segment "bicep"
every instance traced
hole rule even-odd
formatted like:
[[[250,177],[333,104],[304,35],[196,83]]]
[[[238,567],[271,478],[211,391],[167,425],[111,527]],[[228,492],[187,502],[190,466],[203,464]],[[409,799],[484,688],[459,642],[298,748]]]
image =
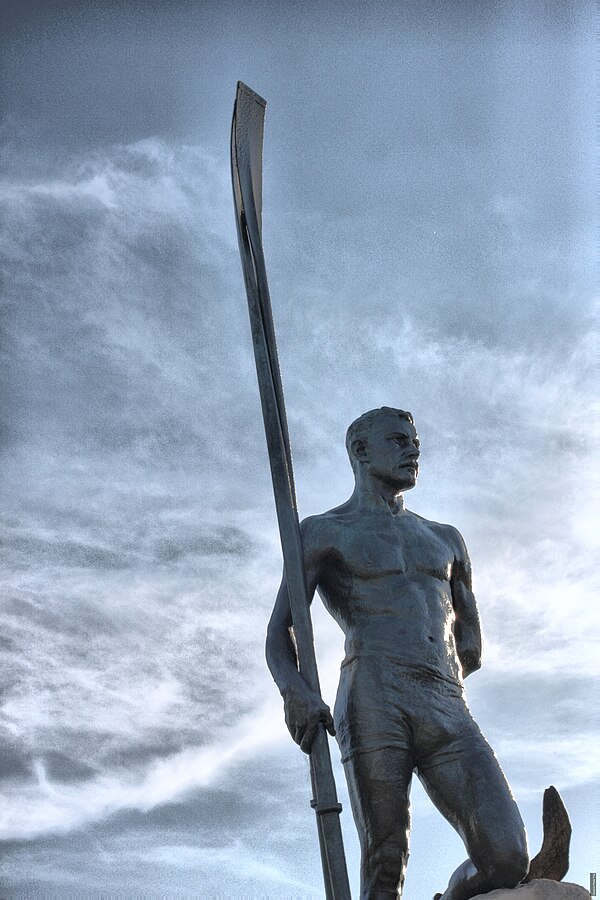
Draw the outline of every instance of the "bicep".
[[[471,587],[472,575],[471,565],[467,549],[463,538],[456,528],[448,526],[454,557],[452,568],[452,579],[458,583],[463,583],[470,591]]]
[[[276,599],[272,614],[269,623],[269,630],[282,627],[288,629],[292,624],[292,620],[285,571],[282,580]]]
[[[463,538],[455,528],[450,528],[452,543],[454,550],[454,560],[452,566],[451,582],[452,600],[457,617],[469,619],[473,616],[477,617],[477,609],[474,595],[472,589],[472,573],[470,560]]]
[[[322,530],[318,518],[310,517],[300,523],[300,528],[303,552],[303,557],[308,603],[312,602],[316,589],[321,577],[325,558]]]
[[[452,590],[452,602],[457,622],[461,625],[479,626],[479,615],[476,601],[472,590],[461,581],[454,581],[451,586]]]
[[[312,527],[311,520],[307,519],[302,522],[300,527],[303,550],[303,557],[308,603],[312,602],[320,576],[322,561],[322,555],[315,540],[314,528]],[[270,626],[290,628],[292,621],[285,568],[270,622]]]
[[[452,599],[455,615],[455,620],[453,628],[457,647],[457,652],[462,668],[464,678],[481,667],[481,630],[478,609],[472,590],[470,562],[463,539],[456,529],[452,529],[455,549],[455,555],[451,579]]]

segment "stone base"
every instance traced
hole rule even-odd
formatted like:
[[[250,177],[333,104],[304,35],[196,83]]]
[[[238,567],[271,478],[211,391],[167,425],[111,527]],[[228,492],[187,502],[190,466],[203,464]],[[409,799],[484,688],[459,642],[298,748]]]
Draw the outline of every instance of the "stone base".
[[[591,896],[589,892],[581,886],[575,884],[542,879],[535,879],[525,885],[521,885],[513,889],[498,889],[485,894],[478,895],[472,900],[588,900]]]

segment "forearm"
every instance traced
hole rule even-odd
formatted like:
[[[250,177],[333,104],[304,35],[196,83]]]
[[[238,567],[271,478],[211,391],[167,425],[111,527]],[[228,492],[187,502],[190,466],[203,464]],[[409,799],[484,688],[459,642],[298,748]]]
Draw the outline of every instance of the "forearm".
[[[284,573],[267,630],[266,649],[266,661],[273,678],[285,700],[292,693],[296,693],[299,697],[305,695],[310,690],[299,672],[297,653],[292,630],[292,620],[287,583]],[[301,525],[305,555],[306,588],[308,603],[312,601],[318,579],[318,560],[314,552],[306,552],[305,544],[307,527],[306,522]]]
[[[324,725],[331,734],[335,734],[333,719],[329,708],[318,694],[309,689],[298,670],[296,650],[290,632],[289,626],[277,620],[270,623],[267,634],[266,651],[267,664],[284,700],[285,718],[288,729],[292,737],[305,753],[309,753],[315,735],[320,724]]]
[[[457,654],[463,671],[463,677],[466,677],[473,672],[479,669],[481,665],[481,634],[478,617],[475,616],[466,621],[457,621],[454,628]]]
[[[472,673],[481,667],[481,653],[480,648],[476,648],[469,646],[465,646],[461,647],[458,647],[457,651],[462,670],[463,678],[465,678]]]
[[[306,685],[298,669],[296,650],[288,626],[281,623],[271,623],[267,629],[266,652],[267,664],[273,678],[283,696],[292,689],[306,689]]]

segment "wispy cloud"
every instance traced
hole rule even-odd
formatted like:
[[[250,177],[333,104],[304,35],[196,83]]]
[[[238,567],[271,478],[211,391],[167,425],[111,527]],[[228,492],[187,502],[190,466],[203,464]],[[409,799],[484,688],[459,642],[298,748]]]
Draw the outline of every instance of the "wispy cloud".
[[[34,760],[33,767],[35,781],[25,786],[18,783],[6,792],[0,820],[0,840],[32,838],[49,833],[61,833],[105,818],[124,809],[147,811],[157,806],[176,801],[194,789],[209,787],[221,780],[233,763],[253,757],[257,751],[268,745],[271,751],[281,736],[281,728],[274,728],[275,704],[271,703],[255,710],[248,719],[228,728],[221,727],[218,739],[202,747],[189,747],[177,753],[154,759],[144,767],[122,767],[76,783],[53,781],[49,778],[42,759]],[[161,714],[172,699],[162,685],[162,696],[150,696],[150,702],[157,714]],[[65,677],[77,681],[77,673],[66,670]]]
[[[3,276],[6,284],[2,451],[6,576],[3,583],[2,812],[9,888],[19,894],[25,864],[39,895],[68,897],[68,890],[116,890],[146,872],[145,896],[158,896],[175,883],[180,895],[195,895],[197,877],[218,897],[226,874],[231,891],[303,897],[319,895],[318,854],[307,797],[306,761],[288,740],[276,690],[264,668],[262,644],[281,566],[225,161],[195,142],[156,138],[56,156],[45,150],[44,163],[28,168],[9,145],[3,150],[8,171],[19,175],[0,184],[4,223]],[[444,143],[430,143],[439,111],[431,110],[421,132],[406,119],[405,147],[394,136],[364,163],[371,200],[351,191],[356,155],[304,183],[291,179],[287,195],[270,150],[265,235],[301,510],[309,515],[342,502],[352,487],[342,439],[349,421],[368,408],[386,403],[412,409],[423,440],[422,475],[407,504],[425,516],[459,526],[470,548],[486,638],[485,668],[467,682],[477,717],[524,798],[552,780],[571,788],[587,786],[596,773],[585,746],[595,727],[589,720],[590,681],[599,674],[592,639],[598,624],[588,602],[596,582],[592,550],[592,341],[587,207],[537,184],[524,195],[525,174],[516,186],[508,161],[482,146],[472,153],[449,111]],[[319,608],[314,618],[324,694],[333,703],[342,648],[338,628]],[[352,117],[343,121],[359,141],[373,141]],[[499,115],[486,140],[496,149],[503,126]],[[386,128],[401,125],[400,106],[391,106]],[[324,178],[333,182],[326,207],[320,199]],[[423,88],[406,80],[406,89],[421,102]],[[582,804],[574,812],[575,827],[586,819]],[[465,74],[459,82],[463,94],[474,80]],[[442,150],[449,175],[440,176]],[[58,872],[52,847],[65,865]]]

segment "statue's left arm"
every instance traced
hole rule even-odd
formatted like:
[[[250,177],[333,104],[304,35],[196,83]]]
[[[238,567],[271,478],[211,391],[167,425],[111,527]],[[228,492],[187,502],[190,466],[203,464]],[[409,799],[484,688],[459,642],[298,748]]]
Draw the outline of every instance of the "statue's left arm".
[[[470,561],[463,538],[455,528],[450,528],[454,550],[454,561],[452,565],[451,584],[452,600],[455,614],[454,633],[458,657],[461,664],[464,678],[481,667],[481,631],[479,615],[476,602],[472,590],[472,578]]]

